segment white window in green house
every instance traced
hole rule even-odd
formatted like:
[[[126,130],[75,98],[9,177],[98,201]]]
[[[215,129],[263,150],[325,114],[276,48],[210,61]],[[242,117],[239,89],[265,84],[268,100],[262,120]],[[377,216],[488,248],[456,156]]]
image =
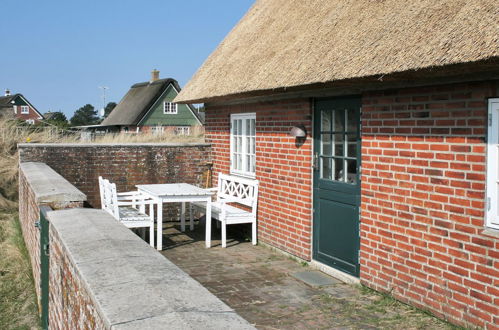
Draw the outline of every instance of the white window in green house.
[[[231,114],[231,121],[230,148],[231,161],[230,172],[233,174],[255,178],[256,160],[255,154],[256,144],[256,117],[255,113],[245,113],[243,114]]]
[[[488,126],[487,149],[487,186],[486,209],[486,226],[495,229],[499,229],[499,211],[498,207],[499,203],[499,98],[489,99],[488,114]]]
[[[27,106],[21,106],[21,114],[29,114],[29,107]]]
[[[151,133],[154,135],[163,135],[164,133],[164,127],[162,126],[152,126],[151,129]]]
[[[164,114],[177,114],[178,110],[177,108],[177,104],[172,102],[164,102],[163,104],[163,108]]]
[[[175,134],[178,135],[190,135],[190,127],[188,126],[180,126],[175,128]]]

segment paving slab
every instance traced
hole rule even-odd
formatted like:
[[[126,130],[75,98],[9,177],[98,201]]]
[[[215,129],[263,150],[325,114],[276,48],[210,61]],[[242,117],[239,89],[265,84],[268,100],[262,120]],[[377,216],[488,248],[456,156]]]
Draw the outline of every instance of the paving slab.
[[[329,286],[342,283],[342,282],[336,279],[321,272],[317,271],[301,271],[290,274],[295,278],[313,287],[320,287]]]

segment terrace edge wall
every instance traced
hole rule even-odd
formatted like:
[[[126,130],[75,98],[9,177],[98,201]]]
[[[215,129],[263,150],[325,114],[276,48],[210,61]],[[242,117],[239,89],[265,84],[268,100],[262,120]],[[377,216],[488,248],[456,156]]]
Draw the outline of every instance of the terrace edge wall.
[[[34,224],[40,220],[40,206],[48,206],[54,209],[61,209],[79,207],[83,207],[86,196],[77,189],[72,189],[70,183],[63,178],[46,165],[42,163],[25,163],[20,165],[19,174],[19,219],[26,247],[30,257],[36,293],[40,305],[40,231]],[[48,180],[40,180],[42,176]],[[61,190],[57,187],[65,187]]]

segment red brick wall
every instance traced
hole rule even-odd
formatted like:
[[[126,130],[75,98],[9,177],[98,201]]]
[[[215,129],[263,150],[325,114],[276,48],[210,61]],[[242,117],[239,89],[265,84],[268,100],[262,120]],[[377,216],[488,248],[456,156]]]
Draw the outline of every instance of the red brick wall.
[[[229,159],[230,141],[229,137],[230,113],[256,112],[256,178],[259,182],[258,219],[258,239],[304,259],[310,260],[311,252],[311,214],[312,206],[311,187],[312,183],[311,168],[312,140],[309,136],[303,145],[297,147],[295,139],[289,136],[290,129],[296,124],[305,124],[308,132],[311,133],[311,106],[308,98],[282,101],[257,103],[244,105],[220,106],[210,106],[207,111],[205,131],[207,142],[212,144],[212,149],[214,168],[214,181],[218,173],[229,173],[230,167]]]
[[[118,145],[75,144],[71,145],[57,144],[35,145],[24,144],[19,146],[20,162],[44,162],[88,196],[88,206],[100,209],[100,196],[98,184],[98,175],[102,176],[117,184],[118,191],[127,191],[136,190],[135,184],[169,183],[184,182],[204,187],[207,170],[206,164],[210,159],[210,148],[207,144],[199,145],[176,145],[171,146],[159,144],[130,144]]]
[[[484,82],[372,92],[363,95],[361,250],[361,282],[379,291],[389,292],[398,299],[431,312],[458,324],[494,328],[499,328],[499,238],[484,234],[484,214],[486,163],[486,129],[487,97],[499,97],[499,82]]]

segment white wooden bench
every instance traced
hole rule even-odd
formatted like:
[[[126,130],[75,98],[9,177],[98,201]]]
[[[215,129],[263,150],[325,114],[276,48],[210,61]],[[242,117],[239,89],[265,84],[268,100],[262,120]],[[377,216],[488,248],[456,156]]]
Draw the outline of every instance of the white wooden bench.
[[[222,228],[222,247],[226,247],[226,225],[246,223],[252,223],[252,244],[256,246],[257,240],[257,232],[256,221],[257,211],[258,189],[258,181],[230,175],[218,174],[218,186],[208,190],[216,191],[217,197],[216,201],[212,202],[211,211],[212,217],[221,222]],[[194,209],[202,212],[206,212],[206,203],[200,202],[195,202],[190,205],[191,215]],[[210,219],[205,220],[210,222]]]
[[[150,235],[150,245],[154,247],[154,202],[137,191],[118,193],[115,184],[99,176],[99,183],[101,202],[101,207],[121,223],[129,228],[142,228],[149,227]],[[145,213],[146,205],[149,205],[149,215]]]

